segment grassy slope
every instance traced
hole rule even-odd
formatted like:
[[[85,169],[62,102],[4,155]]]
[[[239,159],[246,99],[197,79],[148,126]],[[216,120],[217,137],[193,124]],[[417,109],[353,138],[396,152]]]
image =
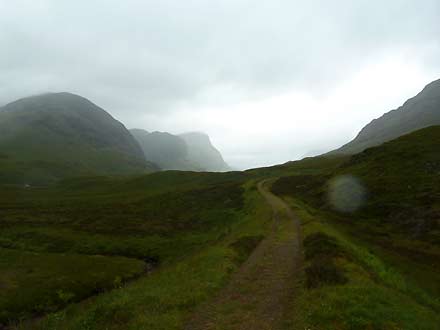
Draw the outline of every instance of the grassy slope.
[[[306,262],[303,285],[297,292],[294,311],[286,322],[285,329],[326,329],[330,330],[355,329],[401,329],[410,330],[435,329],[440,321],[439,314],[440,302],[407,280],[398,269],[389,266],[381,257],[355,238],[337,229],[327,217],[314,209],[292,198],[287,198],[291,206],[303,221],[303,230]],[[316,238],[318,232],[321,239],[313,243],[311,238]]]
[[[250,175],[263,178],[266,177],[274,177],[300,174],[298,175],[314,175],[331,173],[347,160],[350,156],[339,155],[332,156],[322,157],[324,156],[311,157],[298,161],[292,161],[284,164],[263,168],[252,169],[245,172]]]
[[[342,256],[333,257],[334,246],[330,245],[323,255],[334,264],[315,265],[315,274],[320,280],[320,270],[324,269],[322,277],[324,284],[318,288],[304,289],[298,304],[311,312],[301,321],[311,329],[332,323],[331,329],[361,329],[369,327],[375,329],[433,329],[439,321],[435,316],[440,307],[439,238],[438,224],[440,155],[437,150],[440,143],[440,127],[431,127],[400,138],[347,159],[338,167],[330,171],[319,166],[315,171],[299,172],[281,178],[273,185],[273,191],[289,199],[305,221],[303,228],[306,237],[318,231],[331,235],[345,251]],[[356,177],[368,191],[367,198],[362,207],[353,213],[342,213],[334,210],[327,194],[335,177],[346,176]],[[331,279],[337,277],[338,269],[349,279],[348,284],[333,285],[325,282],[327,274]],[[317,299],[321,302],[321,306],[312,303]],[[317,261],[309,260],[309,266]]]
[[[305,176],[304,171],[298,176],[286,177],[278,181],[274,189],[280,193],[294,193],[317,205],[330,209],[326,194],[330,178],[339,176],[350,175],[358,179],[367,191],[368,196],[366,203],[354,215],[366,218],[380,217],[397,227],[403,232],[413,229],[418,231],[411,234],[422,236],[434,241],[434,239],[430,234],[438,229],[432,219],[438,217],[440,210],[438,202],[440,195],[440,177],[440,155],[438,148],[440,141],[440,126],[435,126],[415,132],[377,147],[371,148],[359,154],[353,156],[329,173],[318,175]],[[408,217],[409,221],[403,221],[404,216]],[[421,228],[414,228],[417,224]]]
[[[354,226],[357,235],[361,235],[366,239],[415,259],[422,259],[432,265],[438,261],[440,237],[440,228],[438,222],[440,214],[440,154],[437,149],[440,144],[440,126],[435,126],[424,129],[377,147],[369,149],[351,158],[331,173],[310,176],[300,175],[284,177],[275,184],[274,191],[280,194],[296,196],[321,209],[329,212],[343,224]],[[350,214],[343,214],[334,211],[327,194],[334,178],[348,176],[356,178],[367,190],[367,198],[361,208]]]
[[[436,255],[437,244],[435,226],[410,236],[411,223],[402,224],[395,219],[398,202],[403,197],[408,206],[404,212],[426,208],[426,196],[432,196],[430,207],[435,211],[438,204],[436,179],[433,174],[437,168],[438,128],[431,128],[351,158],[312,158],[275,167],[239,173],[223,173],[219,174],[168,172],[130,178],[114,178],[98,177],[66,180],[58,186],[47,189],[19,189],[15,187],[2,187],[1,192],[0,218],[3,226],[0,232],[0,246],[25,251],[36,251],[40,253],[61,252],[71,255],[103,254],[128,256],[158,262],[160,266],[152,275],[102,295],[88,302],[70,306],[65,310],[51,314],[36,324],[22,323],[21,329],[135,329],[142,328],[165,329],[180,329],[190,312],[224,286],[229,276],[253,249],[247,243],[265,235],[270,211],[256,191],[251,179],[287,175],[276,182],[273,191],[285,196],[304,220],[303,229],[306,238],[316,232],[326,233],[337,246],[338,255],[328,250],[320,254],[331,264],[321,262],[319,253],[307,260],[304,284],[295,305],[305,313],[294,313],[286,323],[286,329],[302,328],[359,329],[433,329],[438,322],[438,273],[431,257]],[[371,193],[365,206],[354,214],[342,214],[332,211],[326,197],[327,182],[331,177],[349,173],[357,175]],[[398,191],[407,174],[413,176],[415,194]],[[305,247],[306,254],[313,254],[313,244]],[[376,213],[379,205],[388,212]],[[291,199],[291,195],[308,203]]]
[[[164,260],[181,255],[203,243],[214,239],[228,229],[236,219],[236,214],[242,205],[241,174],[206,174],[169,172],[122,180],[105,178],[70,180],[55,188],[39,189],[20,189],[14,188],[4,191],[0,213],[0,217],[3,228],[0,232],[0,246],[33,251],[68,252],[88,254],[121,255],[134,257],[146,260]]]
[[[90,303],[71,305],[68,309],[50,315],[37,324],[24,323],[21,328],[25,329],[33,328],[42,329],[137,329],[141,328],[150,329],[180,329],[193,309],[212,295],[224,285],[231,274],[252,250],[255,245],[249,246],[250,237],[261,239],[266,234],[271,211],[262,200],[251,181],[245,185],[245,200],[236,220],[223,230],[215,230],[216,237],[208,242],[199,242],[198,248],[189,251],[174,241],[174,248],[180,257],[172,261],[164,262],[149,276],[116,290],[100,295]]]
[[[115,150],[107,149],[97,149],[79,141],[66,142],[49,130],[47,132],[35,131],[29,131],[15,139],[0,143],[0,149],[3,157],[0,156],[0,183],[26,183],[37,185],[52,183],[60,178],[75,176],[103,174],[110,174],[121,175],[146,172],[150,170],[145,162]]]
[[[110,265],[106,268],[98,263],[90,271],[105,272],[106,276],[93,282],[105,289],[117,278],[132,277],[132,269],[142,260],[159,264],[159,270],[149,277],[129,286],[127,296],[119,308],[127,312],[139,304],[139,309],[145,308],[150,295],[157,295],[157,299],[176,299],[174,308],[184,315],[193,305],[181,302],[186,299],[201,301],[210,292],[223,284],[226,277],[251,252],[245,237],[262,238],[265,218],[256,215],[264,211],[265,205],[257,205],[258,194],[252,184],[246,184],[246,191],[242,186],[247,178],[241,173],[198,173],[168,172],[127,179],[99,177],[67,180],[54,187],[25,189],[5,186],[1,189],[0,220],[2,226],[0,232],[0,255],[6,258],[6,252],[12,251],[20,256],[24,264],[15,269],[10,263],[0,264],[2,273],[17,272],[29,286],[36,285],[40,278],[64,278],[55,289],[50,281],[37,292],[23,291],[24,284],[15,285],[5,298],[7,302],[20,291],[25,297],[26,304],[10,318],[15,319],[20,315],[35,312],[34,306],[40,301],[54,296],[55,303],[45,310],[54,310],[64,305],[63,301],[56,298],[59,291],[75,295],[74,301],[86,295],[80,292],[86,284],[65,273],[63,259],[75,258],[85,266],[77,275],[82,278],[87,278],[87,264],[97,255],[106,255]],[[129,257],[132,264],[117,271],[111,267],[112,263],[117,264],[119,256]],[[41,266],[34,276],[28,274],[26,269],[33,269],[35,262],[29,255],[38,255]],[[86,321],[112,324],[116,322],[109,314],[109,319]],[[135,285],[146,285],[147,291],[138,292]],[[152,289],[158,286],[163,287],[158,293]],[[180,292],[181,298],[175,296],[176,290]],[[76,280],[77,286],[69,285]]]

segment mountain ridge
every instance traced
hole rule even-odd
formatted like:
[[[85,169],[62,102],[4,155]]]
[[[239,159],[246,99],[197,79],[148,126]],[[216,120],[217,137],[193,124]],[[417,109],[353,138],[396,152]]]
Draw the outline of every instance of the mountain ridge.
[[[430,126],[440,124],[440,78],[425,86],[422,91],[415,96],[409,99],[401,106],[384,114],[380,117],[373,120],[363,128],[353,140],[339,148],[329,153],[332,154],[353,154],[394,139],[417,130]]]
[[[150,132],[140,129],[131,129],[130,131],[140,145],[144,152],[146,159],[158,164],[161,168],[169,170],[205,171],[220,172],[230,170],[219,151],[213,146],[208,135],[202,132],[191,132],[175,135],[165,132]]]

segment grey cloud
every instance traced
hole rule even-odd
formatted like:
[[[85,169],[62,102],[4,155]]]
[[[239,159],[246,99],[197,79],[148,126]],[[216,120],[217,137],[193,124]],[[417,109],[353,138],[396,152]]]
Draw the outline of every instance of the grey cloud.
[[[439,69],[440,2],[436,0],[340,1],[294,1],[288,0],[260,1],[238,0],[208,1],[197,0],[181,1],[176,0],[148,1],[133,0],[123,1],[58,1],[52,0],[30,1],[0,1],[0,103],[6,103],[19,97],[42,92],[66,90],[87,96],[123,121],[134,122],[139,114],[152,113],[170,115],[183,103],[199,107],[259,99],[278,94],[293,88],[315,94],[329,93],[338,81],[350,76],[371,59],[391,50],[410,49],[435,70]]]

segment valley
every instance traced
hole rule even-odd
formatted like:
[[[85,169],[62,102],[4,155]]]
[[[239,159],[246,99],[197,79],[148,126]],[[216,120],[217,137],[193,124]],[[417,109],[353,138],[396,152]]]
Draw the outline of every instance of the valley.
[[[171,134],[127,129],[102,109],[85,99],[69,93],[51,94],[22,99],[0,108],[0,189],[0,329],[17,330],[124,330],[128,329],[199,330],[206,329],[341,330],[362,329],[398,330],[433,330],[440,324],[440,127],[436,120],[440,104],[440,86],[437,80],[399,109],[367,126],[355,140],[334,152],[274,166],[232,172],[207,135],[200,133]],[[383,127],[389,127],[393,134],[381,136]],[[407,121],[390,118],[409,117]]]

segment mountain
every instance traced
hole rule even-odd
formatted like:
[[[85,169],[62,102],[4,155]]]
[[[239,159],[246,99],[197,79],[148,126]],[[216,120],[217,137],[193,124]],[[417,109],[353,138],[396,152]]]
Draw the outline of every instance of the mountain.
[[[167,170],[192,170],[196,169],[196,166],[190,163],[187,158],[188,156],[188,148],[184,140],[179,137],[166,132],[154,132],[150,133],[141,129],[133,129],[129,131],[138,142],[142,149],[147,159],[157,164],[161,168]]]
[[[0,108],[0,169],[1,167],[0,181],[14,183],[45,183],[69,176],[86,175],[110,175],[138,173],[154,169],[153,165],[147,163],[139,145],[124,126],[105,111],[88,100],[80,96],[68,93],[51,93],[24,98],[8,104]]]
[[[138,129],[132,129],[130,132],[140,145],[145,155],[146,159],[159,165],[162,169],[173,170],[204,171],[219,172],[229,170],[229,166],[224,161],[219,151],[212,145],[208,136],[202,133],[189,133],[178,135],[174,135],[164,132],[154,132],[150,133],[144,130]]]
[[[372,122],[363,128],[355,139],[342,147],[331,153],[352,154],[365,150],[370,147],[379,145],[403,135],[417,130],[426,127],[434,125],[440,125],[440,79],[430,83],[418,94],[414,97],[406,101],[402,106],[395,110],[388,112],[381,117],[372,121]]]
[[[211,143],[209,136],[203,133],[197,132],[192,132],[179,135],[186,143],[188,147],[188,158],[193,162],[200,166],[201,170],[210,171],[226,171],[230,170],[229,166],[224,160],[221,154]]]

